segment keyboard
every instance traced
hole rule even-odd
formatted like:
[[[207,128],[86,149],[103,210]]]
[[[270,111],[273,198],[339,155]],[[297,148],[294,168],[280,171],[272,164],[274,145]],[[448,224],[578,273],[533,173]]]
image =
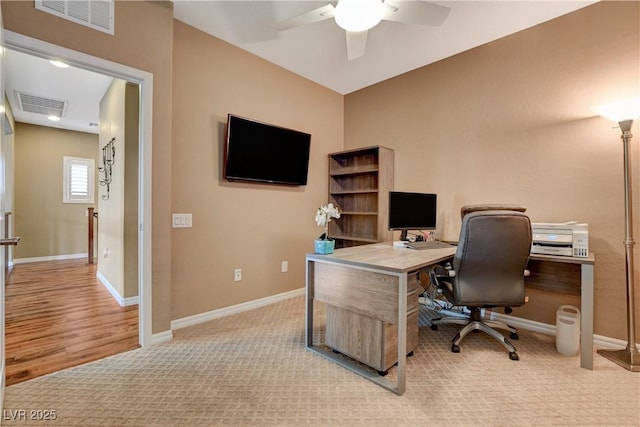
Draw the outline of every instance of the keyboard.
[[[411,242],[405,243],[405,247],[412,249],[437,249],[448,248],[453,247],[453,245],[440,241],[419,241],[415,242]]]

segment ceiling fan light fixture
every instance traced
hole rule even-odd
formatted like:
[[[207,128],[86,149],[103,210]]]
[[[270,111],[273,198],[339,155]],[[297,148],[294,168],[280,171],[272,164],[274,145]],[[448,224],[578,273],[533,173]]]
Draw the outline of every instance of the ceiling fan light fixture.
[[[340,27],[348,31],[357,32],[365,31],[377,25],[382,19],[384,12],[384,5],[382,0],[340,0],[337,5],[335,11],[335,21]]]

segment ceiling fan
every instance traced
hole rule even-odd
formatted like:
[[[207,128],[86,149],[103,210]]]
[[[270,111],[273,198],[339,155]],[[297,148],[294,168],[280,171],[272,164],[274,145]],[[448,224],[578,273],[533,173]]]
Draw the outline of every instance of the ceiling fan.
[[[277,30],[282,31],[334,18],[337,24],[346,31],[347,53],[348,60],[352,60],[363,56],[365,52],[368,30],[374,27],[382,20],[421,25],[438,26],[442,24],[450,12],[450,8],[418,0],[338,0],[336,7],[330,3],[278,23],[273,26]]]

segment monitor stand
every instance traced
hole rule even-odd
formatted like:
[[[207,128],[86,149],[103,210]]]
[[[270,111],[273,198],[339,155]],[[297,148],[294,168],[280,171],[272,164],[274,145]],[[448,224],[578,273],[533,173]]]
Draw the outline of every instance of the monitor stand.
[[[402,229],[401,231],[400,238],[399,242],[405,242],[412,241],[408,237],[408,229]],[[423,241],[424,239],[422,235],[416,235],[414,240],[413,241]]]

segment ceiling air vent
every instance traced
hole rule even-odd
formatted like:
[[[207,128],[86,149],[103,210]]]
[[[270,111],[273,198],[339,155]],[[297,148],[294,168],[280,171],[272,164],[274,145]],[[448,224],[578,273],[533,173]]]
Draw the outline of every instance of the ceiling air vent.
[[[35,5],[36,9],[40,10],[91,28],[114,35],[114,0],[36,0]]]
[[[15,91],[21,108],[25,112],[41,114],[48,116],[52,116],[63,117],[66,106],[66,101],[42,97]]]

